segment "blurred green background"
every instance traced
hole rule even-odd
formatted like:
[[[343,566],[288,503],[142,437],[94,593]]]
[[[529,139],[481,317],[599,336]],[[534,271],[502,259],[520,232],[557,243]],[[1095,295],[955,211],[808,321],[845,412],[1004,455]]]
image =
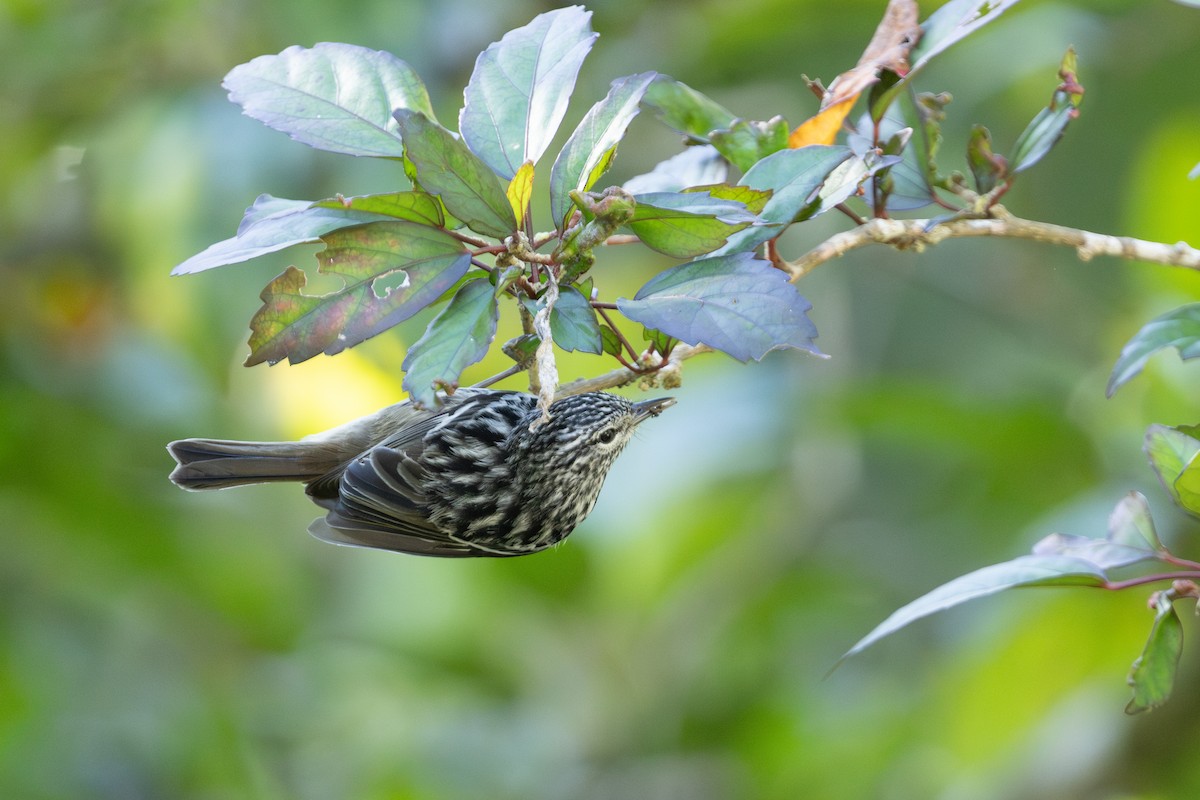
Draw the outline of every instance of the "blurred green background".
[[[289,263],[313,267],[310,247],[188,278],[168,278],[171,266],[229,234],[258,192],[304,199],[396,189],[403,177],[392,165],[313,152],[240,115],[218,86],[230,67],[290,45],[339,40],[396,52],[424,75],[442,120],[453,120],[476,53],[550,5],[526,2],[230,0],[0,1],[0,204],[0,785],[5,798],[946,798],[1180,798],[1200,796],[1195,740],[1200,652],[1189,640],[1175,699],[1149,716],[1126,718],[1124,677],[1151,623],[1144,592],[1034,590],[988,599],[919,624],[824,676],[842,652],[899,605],[963,572],[1020,554],[1049,531],[1102,536],[1107,513],[1130,488],[1148,494],[1164,537],[1179,554],[1199,556],[1198,529],[1165,501],[1139,450],[1146,424],[1200,422],[1200,371],[1167,354],[1109,401],[1103,384],[1122,343],[1146,320],[1200,294],[1194,274],[1110,259],[1080,264],[1071,252],[1017,241],[953,241],[921,255],[864,248],[803,280],[829,362],[786,351],[745,367],[715,355],[688,361],[679,406],[646,426],[613,472],[594,514],[560,549],[519,560],[454,562],[327,546],[303,532],[317,510],[291,485],[187,495],[169,484],[165,441],[186,436],[296,437],[400,398],[400,360],[425,318],[340,355],[290,367],[242,369],[247,325],[263,285]],[[1168,0],[1024,3],[935,61],[918,88],[953,92],[943,164],[957,169],[970,124],[987,123],[1001,153],[1050,96],[1062,51],[1075,44],[1087,93],[1082,115],[1050,158],[1020,179],[1005,204],[1022,216],[1112,233],[1197,244],[1200,187],[1185,176],[1200,157],[1200,11]],[[856,61],[881,14],[884,2],[602,0],[591,4],[601,37],[584,69],[565,132],[615,77],[650,68],[673,74],[747,117],[802,120],[816,109],[800,74],[829,80]],[[679,142],[644,114],[620,151],[614,181],[647,170]],[[631,292],[665,262],[628,248],[604,255],[596,279],[612,295]],[[848,222],[833,214],[788,233],[782,250],[793,257]],[[564,359],[563,379],[599,373],[607,363]],[[476,380],[503,367],[496,358],[467,374]]]

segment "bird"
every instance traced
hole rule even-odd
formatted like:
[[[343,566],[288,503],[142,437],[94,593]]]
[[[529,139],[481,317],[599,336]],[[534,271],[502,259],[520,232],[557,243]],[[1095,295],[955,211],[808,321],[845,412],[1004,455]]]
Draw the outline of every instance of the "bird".
[[[439,557],[512,557],[538,552],[561,542],[591,512],[610,467],[641,423],[677,403],[672,396],[636,402],[605,392],[589,392],[564,397],[551,404],[547,421],[536,396],[520,391],[462,388],[443,398],[440,406],[424,409],[406,400],[333,429],[292,442],[257,442],[193,438],[170,442],[166,447],[177,463],[169,479],[183,489],[196,491],[278,481],[303,482],[310,499],[328,512],[309,526],[311,535],[331,543]]]

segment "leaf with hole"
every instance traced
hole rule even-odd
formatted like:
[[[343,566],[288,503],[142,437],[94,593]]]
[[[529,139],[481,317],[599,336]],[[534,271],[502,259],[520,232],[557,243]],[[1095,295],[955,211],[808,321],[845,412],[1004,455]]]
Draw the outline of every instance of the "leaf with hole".
[[[250,355],[245,364],[274,363],[286,359],[295,364],[321,353],[333,355],[401,322],[432,303],[464,275],[470,264],[470,254],[453,237],[439,229],[400,220],[368,224],[336,231],[323,237],[327,248],[318,254],[319,271],[344,278],[344,288],[322,296],[304,295],[305,273],[293,266],[271,282],[262,292],[263,305],[251,320]]]

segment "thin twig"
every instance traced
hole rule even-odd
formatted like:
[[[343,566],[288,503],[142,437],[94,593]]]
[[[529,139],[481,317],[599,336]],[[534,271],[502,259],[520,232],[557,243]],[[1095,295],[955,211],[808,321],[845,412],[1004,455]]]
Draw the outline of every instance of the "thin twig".
[[[607,307],[602,304],[593,304],[593,306],[616,336],[618,340],[624,347],[634,362],[638,361],[638,353],[633,347],[628,340],[612,320],[607,311]]]

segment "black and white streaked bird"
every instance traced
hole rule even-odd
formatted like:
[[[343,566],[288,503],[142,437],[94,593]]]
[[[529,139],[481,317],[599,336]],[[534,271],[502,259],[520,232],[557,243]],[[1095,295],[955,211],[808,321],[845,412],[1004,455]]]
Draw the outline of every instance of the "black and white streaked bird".
[[[638,424],[676,403],[669,397],[634,403],[613,394],[594,392],[562,398],[551,405],[549,421],[533,426],[542,414],[535,396],[520,392],[460,388],[437,409],[419,410],[407,401],[298,442],[250,442],[187,438],[167,445],[178,464],[169,479],[186,490],[204,490],[275,481],[304,482],[310,499],[328,511],[308,528],[315,537],[333,543],[441,557],[516,556],[540,551],[563,540],[592,510],[610,466],[630,440]]]

